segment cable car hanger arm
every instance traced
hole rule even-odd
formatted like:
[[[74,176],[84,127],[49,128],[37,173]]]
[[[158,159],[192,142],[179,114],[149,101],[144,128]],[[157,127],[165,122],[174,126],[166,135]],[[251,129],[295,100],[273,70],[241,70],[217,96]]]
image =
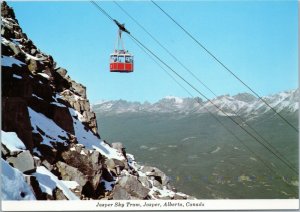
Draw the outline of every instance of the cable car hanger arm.
[[[113,20],[117,26],[118,26],[120,30],[129,34],[131,33],[125,28],[125,24],[122,24],[117,21],[118,20],[113,19]]]

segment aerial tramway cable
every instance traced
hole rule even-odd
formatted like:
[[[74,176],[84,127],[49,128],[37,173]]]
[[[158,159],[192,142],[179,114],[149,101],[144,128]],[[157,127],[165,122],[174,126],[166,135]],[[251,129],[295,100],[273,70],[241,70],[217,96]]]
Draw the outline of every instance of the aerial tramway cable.
[[[265,161],[248,146],[237,136],[236,136],[234,132],[223,123],[219,120],[219,118],[215,115],[207,108],[201,103],[199,99],[194,97],[192,93],[185,88],[181,83],[177,81],[175,77],[170,74],[166,69],[151,56],[141,45],[134,40],[133,40],[136,44],[145,54],[149,56],[149,58],[153,60],[168,76],[172,78],[174,82],[184,90],[185,90],[188,95],[197,103],[205,109],[221,126],[227,131],[238,141],[251,153],[267,168],[273,173],[277,176],[282,177],[278,172],[279,171],[276,171]],[[293,193],[296,195],[299,193],[295,192]]]
[[[128,17],[132,20],[145,32],[162,48],[179,64],[190,74],[201,84],[208,90],[216,97],[217,97],[216,93],[215,93],[203,82],[188,68],[172,53],[162,44],[141,24],[124,9],[120,4],[115,1],[113,1]],[[290,161],[278,150],[267,140],[251,125],[235,111],[232,112],[245,124],[259,136],[259,138],[269,145],[270,149],[271,148],[278,154],[288,163],[292,166]],[[226,103],[223,104],[227,105]]]
[[[228,72],[233,76],[249,90],[266,105],[277,115],[292,128],[297,132],[299,132],[298,128],[297,128],[292,124],[284,117],[278,112],[277,112],[275,108],[273,107],[265,100],[252,88],[248,85],[232,71],[222,62],[211,52],[202,44],[193,36],[181,25],[172,17],[156,3],[155,2],[151,0],[152,3],[158,8],[168,17],[180,28],[193,40],[203,49],[216,61]]]
[[[283,160],[282,159],[282,158],[275,153],[268,147],[260,141],[251,133],[242,126],[231,117],[219,107],[215,104],[208,98],[203,94],[194,86],[190,83],[173,69],[167,64],[159,57],[148,48],[136,38],[125,29],[125,26],[123,31],[128,33],[129,37],[130,37],[146,50],[159,61],[164,65],[178,77],[188,85],[195,91],[203,97],[213,105],[227,117],[232,121],[250,136],[262,145],[271,153],[276,157],[283,163],[293,171],[298,174],[298,171],[291,166]],[[96,4],[98,9],[103,13],[110,19],[117,24],[118,22],[110,16],[97,4],[93,1],[90,1],[94,4]]]
[[[255,136],[242,126],[235,120],[230,116],[222,109],[213,102],[201,92],[194,86],[179,74],[161,59],[154,53],[148,48],[138,40],[132,35],[129,36],[136,41],[142,46],[158,60],[163,64],[170,70],[187,84],[195,91],[208,101],[213,105],[227,117],[232,121],[250,136],[262,145],[268,150],[282,162],[288,167],[296,173],[298,174],[298,171],[290,165],[279,156],[275,153],[267,146],[256,138]]]
[[[184,87],[181,83],[177,81],[175,77],[170,74],[165,68],[152,57],[141,45],[134,40],[133,40],[139,48],[141,48],[143,52],[149,56],[149,58],[153,60],[168,76],[172,78],[174,82],[184,90],[195,102],[201,106],[227,131],[238,141],[250,152],[260,161],[262,162],[264,166],[265,166],[272,172],[280,176],[280,174],[276,171],[273,170],[270,165],[266,162],[258,155],[245,144],[240,138],[235,135],[233,131],[229,129],[226,125],[219,120],[216,115],[215,115],[207,108],[202,104],[198,98],[195,98],[193,94]]]

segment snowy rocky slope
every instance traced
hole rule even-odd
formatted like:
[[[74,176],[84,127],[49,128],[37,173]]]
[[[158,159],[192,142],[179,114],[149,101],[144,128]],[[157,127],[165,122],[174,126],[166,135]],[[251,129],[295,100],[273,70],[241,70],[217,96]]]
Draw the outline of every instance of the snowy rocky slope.
[[[183,98],[171,96],[168,96],[152,104],[147,102],[143,103],[135,102],[128,102],[124,100],[102,101],[94,105],[93,106],[93,110],[97,113],[112,114],[148,112],[146,113],[170,113],[193,114],[207,113],[206,107],[210,111],[219,115],[223,115],[210,101],[203,101],[200,99],[196,100],[191,98]],[[270,111],[269,107],[259,99],[247,93],[243,93],[232,96],[228,95],[219,96],[210,100],[229,115],[240,115],[246,117],[258,115],[261,115]],[[262,98],[278,111],[294,112],[298,111],[299,107],[298,103],[299,101],[299,89],[286,91],[277,94],[264,97]]]
[[[141,166],[134,160],[134,156],[126,153],[125,149],[121,143],[114,143],[110,144],[100,138],[98,132],[95,114],[91,109],[86,94],[86,88],[69,77],[66,70],[57,66],[52,57],[40,51],[21,29],[13,11],[5,2],[1,2],[1,36],[2,53],[1,58],[2,72],[2,120],[1,143],[2,163],[1,179],[3,200],[51,200],[104,199],[182,199],[193,198],[179,192],[170,185],[168,177],[161,171],[155,167]]]

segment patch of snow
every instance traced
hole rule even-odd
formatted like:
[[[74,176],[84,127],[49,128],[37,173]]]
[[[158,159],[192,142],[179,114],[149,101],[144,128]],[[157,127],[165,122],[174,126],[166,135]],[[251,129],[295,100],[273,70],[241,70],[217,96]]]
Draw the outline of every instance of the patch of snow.
[[[112,158],[120,160],[125,160],[125,159],[121,152],[118,151],[118,150],[111,147],[103,141],[96,136],[95,136],[91,130],[85,128],[85,127],[82,122],[76,119],[77,115],[77,114],[75,110],[71,108],[69,108],[70,113],[73,119],[73,123],[75,134],[77,138],[78,143],[82,144],[88,149],[94,149],[100,152],[100,153],[108,158]]]
[[[42,166],[38,166],[40,167],[37,167],[36,171],[37,172],[32,175],[36,176],[38,182],[42,191],[47,193],[50,195],[52,195],[52,191],[57,187],[62,190],[62,191],[66,197],[70,200],[79,200],[79,198],[73,193],[69,190],[69,188],[70,184],[65,184],[64,181],[59,180],[57,177],[44,167]]]
[[[80,185],[75,181],[64,181],[62,180],[60,181],[70,189],[76,189],[77,185],[78,186]]]
[[[38,156],[42,156],[41,152],[35,147],[34,149],[33,147],[33,153],[37,154]]]
[[[6,132],[2,130],[1,131],[1,141],[11,152],[18,151],[22,151],[26,149],[25,145],[24,144],[19,138],[15,132]]]
[[[191,139],[195,139],[197,137],[192,137],[194,136],[190,137],[187,137],[181,140],[182,141],[187,141]]]
[[[1,43],[7,46],[10,42],[11,41],[9,41],[3,37],[1,37]]]
[[[75,94],[73,94],[76,101],[81,100],[83,100],[83,98]]]
[[[211,152],[211,154],[213,154],[217,152],[222,148],[218,147],[216,149]]]
[[[16,26],[17,24],[14,22],[16,21],[10,18],[5,18],[1,17],[2,24],[10,26],[14,26],[12,25]]]
[[[159,197],[173,197],[175,194],[176,193],[170,190],[165,188],[165,187],[162,189],[158,189],[159,193],[160,193]]]
[[[126,156],[129,162],[130,161],[135,161],[135,159],[134,155],[127,153]]]
[[[23,65],[25,65],[24,63],[19,60],[16,59],[16,58],[3,55],[1,57],[1,65],[7,67],[12,67],[13,64],[14,66],[14,64],[20,67]]]
[[[141,171],[137,171],[139,176],[148,176],[143,172]]]
[[[44,144],[52,147],[51,141],[52,142],[57,142],[64,143],[64,140],[62,140],[62,137],[64,137],[68,140],[68,136],[66,132],[58,126],[57,127],[56,123],[42,114],[35,111],[29,107],[28,106],[28,110],[32,127],[34,128],[33,132],[38,133],[37,127],[43,131],[46,135],[39,134],[43,137],[43,139],[42,143]]]
[[[50,76],[44,73],[39,73],[37,74],[49,80],[50,78]]]
[[[176,192],[177,195],[185,197],[188,195],[185,194],[180,192]]]
[[[55,105],[59,107],[65,107],[63,108],[67,107],[65,105],[58,102],[52,102],[49,104]]]
[[[163,98],[169,100],[174,100],[176,104],[180,104],[183,103],[183,99],[179,97],[173,96],[167,96]]]
[[[13,77],[18,79],[22,79],[22,76],[16,75],[18,74],[13,74]]]
[[[105,191],[112,191],[113,188],[116,182],[117,181],[113,181],[109,182],[103,179],[101,179],[100,183],[103,183],[104,185]]]
[[[58,100],[56,99],[62,99],[61,95],[57,93],[54,94],[56,95],[51,97],[57,102]]]
[[[32,94],[32,96],[38,98],[40,100],[45,100],[35,94]]]
[[[43,192],[48,194],[52,196],[53,195],[53,191],[57,186],[55,181],[50,178],[52,177],[48,175],[50,174],[44,174],[45,172],[44,170],[43,173],[40,173],[41,171],[44,167],[37,167],[36,173],[33,174],[36,178],[42,191]]]
[[[24,51],[22,52],[26,55],[27,59],[32,59],[37,61],[41,61],[47,59],[44,57],[39,58],[34,56],[33,56],[29,54]]]
[[[36,199],[30,187],[25,181],[24,175],[18,170],[10,166],[5,160],[1,158],[1,185],[2,183],[1,190],[2,190],[1,194],[1,199],[4,200],[36,200]]]
[[[79,121],[83,122],[85,120],[82,114],[76,110],[74,110],[76,114]]]
[[[128,152],[126,155],[128,163],[128,165],[132,168],[137,171],[138,170],[138,166],[133,155],[132,154],[128,154]]]
[[[88,155],[83,151],[85,150],[81,150],[80,154],[83,155]]]
[[[297,103],[299,102],[295,103],[290,107],[292,112],[294,112],[298,110],[299,108],[299,103]]]
[[[147,150],[152,151],[159,149],[156,147],[152,147]]]
[[[11,39],[12,43],[16,44],[14,45],[22,46],[19,42],[22,40],[20,39]]]
[[[140,149],[148,149],[150,147],[144,146],[146,145],[142,145],[141,144]]]

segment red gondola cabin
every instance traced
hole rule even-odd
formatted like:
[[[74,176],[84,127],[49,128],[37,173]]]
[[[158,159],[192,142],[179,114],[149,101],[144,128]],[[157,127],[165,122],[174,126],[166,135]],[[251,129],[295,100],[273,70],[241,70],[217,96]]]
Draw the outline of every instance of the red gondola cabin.
[[[121,50],[115,50],[115,52],[114,53],[110,55],[110,72],[128,73],[133,72],[134,68],[133,55],[128,52],[129,51]]]

